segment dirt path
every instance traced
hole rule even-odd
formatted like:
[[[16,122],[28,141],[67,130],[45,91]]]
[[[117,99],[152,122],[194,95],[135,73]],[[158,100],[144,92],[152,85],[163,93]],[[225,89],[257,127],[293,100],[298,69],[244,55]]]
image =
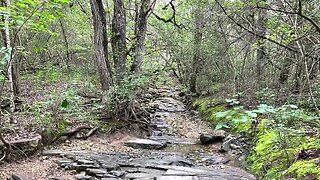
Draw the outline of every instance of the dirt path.
[[[199,135],[203,133],[211,134],[215,133],[208,123],[201,120],[194,111],[187,111],[174,88],[162,88],[160,89],[150,89],[148,94],[144,94],[146,108],[152,111],[152,125],[153,129],[151,137],[140,137],[139,134],[135,134],[129,130],[122,132],[118,132],[110,136],[106,136],[92,137],[85,141],[81,140],[72,140],[60,145],[49,150],[44,150],[42,154],[20,162],[11,164],[1,168],[0,179],[4,179],[13,174],[20,176],[26,179],[33,179],[38,180],[43,179],[106,179],[174,179],[205,179],[255,179],[254,177],[236,166],[240,164],[228,155],[219,151],[221,144],[219,143],[204,146],[199,143]]]

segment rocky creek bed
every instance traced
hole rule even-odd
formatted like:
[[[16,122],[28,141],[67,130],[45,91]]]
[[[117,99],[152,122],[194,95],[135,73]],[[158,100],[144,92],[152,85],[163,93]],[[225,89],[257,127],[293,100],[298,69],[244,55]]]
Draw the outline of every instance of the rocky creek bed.
[[[172,88],[163,88],[159,89],[151,89],[143,96],[145,99],[145,105],[152,114],[152,135],[149,137],[137,137],[133,134],[129,134],[122,138],[115,140],[111,137],[107,140],[102,137],[95,137],[85,141],[75,141],[45,150],[37,157],[30,160],[32,162],[42,162],[53,163],[50,175],[42,176],[35,173],[37,166],[31,167],[25,167],[22,163],[12,167],[3,167],[5,175],[9,176],[10,179],[76,179],[80,180],[91,179],[146,179],[169,180],[173,179],[182,180],[215,179],[219,180],[248,179],[255,179],[254,176],[241,169],[239,159],[242,159],[245,152],[241,151],[245,145],[242,138],[229,135],[222,131],[214,131],[208,122],[202,121],[196,111],[188,111],[179,99],[178,92]],[[0,175],[0,178],[5,177]],[[208,145],[201,145],[204,143]]]

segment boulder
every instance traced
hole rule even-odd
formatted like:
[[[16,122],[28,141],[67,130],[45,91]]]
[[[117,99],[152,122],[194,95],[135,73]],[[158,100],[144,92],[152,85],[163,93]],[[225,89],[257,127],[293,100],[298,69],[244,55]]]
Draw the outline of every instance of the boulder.
[[[215,131],[211,134],[201,134],[200,136],[200,140],[202,144],[209,144],[219,142],[221,141],[226,137],[227,133],[225,131],[221,130],[217,130]]]

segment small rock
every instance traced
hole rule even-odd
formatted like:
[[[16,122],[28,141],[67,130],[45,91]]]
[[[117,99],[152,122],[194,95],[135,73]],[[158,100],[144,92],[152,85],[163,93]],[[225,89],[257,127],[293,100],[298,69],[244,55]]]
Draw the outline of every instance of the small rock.
[[[124,176],[125,174],[125,172],[119,171],[111,171],[110,174],[116,176],[116,177],[120,177],[120,178]]]
[[[11,179],[16,180],[30,180],[28,177],[22,174],[16,173],[17,174],[12,174]]]
[[[190,110],[190,115],[192,116],[196,116],[200,113],[194,110]]]
[[[64,159],[60,160],[57,162],[60,167],[65,167],[72,164],[72,161],[68,159]]]
[[[94,179],[92,177],[84,174],[79,174],[74,177],[78,180],[89,180]]]
[[[177,95],[181,97],[182,97],[186,95],[186,93],[185,92],[181,92]]]
[[[95,164],[95,162],[88,160],[84,159],[80,159],[76,162],[79,164],[92,164],[90,165]]]
[[[103,169],[94,169],[90,168],[86,170],[86,174],[90,176],[102,177],[106,177],[104,176],[107,175],[107,171]]]
[[[234,136],[230,134],[231,135],[229,135],[224,139],[222,144],[221,147],[221,151],[225,152],[229,152],[230,151],[232,147],[231,146],[232,143],[236,143],[234,142],[239,138],[235,136]],[[233,146],[232,144],[233,148],[235,148],[234,144]]]
[[[66,142],[68,140],[68,136],[62,136],[54,143],[56,144],[60,144]]]
[[[230,144],[230,147],[233,149],[241,149],[241,146],[236,145],[234,144]]]
[[[216,131],[212,134],[201,134],[200,136],[200,140],[202,144],[209,144],[221,141],[226,137],[226,132],[222,130],[218,130]]]
[[[107,170],[108,171],[116,170],[120,169],[120,166],[118,164],[114,164],[108,163],[109,164],[104,163],[102,164],[101,165],[102,168]]]
[[[88,169],[98,169],[99,167],[99,165],[89,164],[79,164],[81,165],[77,164],[73,164],[71,168],[72,169],[76,170],[77,172],[86,171]]]
[[[229,152],[231,149],[230,144],[231,146],[231,142],[234,140],[232,139],[230,139],[222,143],[221,148],[221,150],[225,152]]]

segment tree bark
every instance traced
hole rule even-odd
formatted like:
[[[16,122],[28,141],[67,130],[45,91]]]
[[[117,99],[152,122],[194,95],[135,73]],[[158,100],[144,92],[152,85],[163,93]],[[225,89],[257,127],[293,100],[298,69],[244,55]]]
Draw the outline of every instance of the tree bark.
[[[65,28],[63,22],[63,21],[61,18],[59,21],[61,28],[62,34],[65,42],[66,58],[66,63],[68,68],[70,68],[70,56],[69,49],[69,45],[67,37]]]
[[[115,68],[117,75],[117,80],[122,80],[126,70],[127,49],[126,48],[126,15],[123,0],[114,0],[114,14],[112,22],[112,35],[111,42],[113,53],[114,68]]]
[[[201,60],[201,50],[202,38],[203,34],[202,33],[203,19],[203,15],[199,8],[196,8],[195,13],[195,22],[194,43],[194,50],[192,66],[189,84],[190,87],[189,88],[190,92],[195,93],[197,92],[197,78],[199,71],[199,64]]]
[[[265,73],[265,67],[267,55],[266,54],[265,40],[261,38],[258,38],[258,43],[257,41],[258,46],[257,53],[257,74],[258,84],[261,85],[263,84]],[[266,30],[265,24],[267,20],[267,11],[263,9],[259,9],[257,22],[258,20],[258,25],[257,34],[258,34],[264,37],[265,35],[266,37]],[[266,2],[266,0],[263,0],[263,2]]]
[[[10,103],[10,119],[11,123],[13,120],[13,114],[15,109],[15,105],[14,101],[15,99],[14,86],[14,71],[13,64],[14,64],[13,60],[11,43],[10,36],[10,31],[9,27],[10,21],[9,23],[10,18],[9,15],[10,17],[9,11],[8,11],[4,18],[4,40],[7,56],[6,54],[8,62],[7,63],[7,71],[9,82]],[[9,7],[10,5],[10,0],[5,0],[3,1],[4,7]]]
[[[148,14],[150,11],[150,0],[142,0],[141,3],[136,22],[136,28],[135,32],[136,38],[136,45],[134,51],[135,52],[134,59],[133,67],[131,68],[135,73],[139,73],[141,70],[142,63],[144,58],[145,50],[145,42],[147,31],[147,20]]]
[[[113,83],[110,64],[108,60],[108,48],[107,50],[108,43],[106,35],[107,35],[106,22],[106,20],[102,0],[90,0],[92,14],[93,18],[94,36],[95,54],[97,63],[101,86],[103,91],[108,91],[113,84]]]

